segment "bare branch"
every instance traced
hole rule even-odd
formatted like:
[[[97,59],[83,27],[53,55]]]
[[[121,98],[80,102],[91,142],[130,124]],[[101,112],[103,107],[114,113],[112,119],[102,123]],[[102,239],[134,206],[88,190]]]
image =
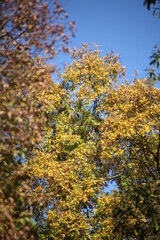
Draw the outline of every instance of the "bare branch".
[[[112,180],[118,178],[122,176],[122,173],[114,176],[112,176],[111,175],[105,179],[109,180]]]
[[[13,14],[8,17],[8,19],[5,19],[7,20],[3,22],[0,27],[0,30],[2,30],[5,25],[7,25],[8,22],[12,19],[15,14],[16,11],[14,11]]]

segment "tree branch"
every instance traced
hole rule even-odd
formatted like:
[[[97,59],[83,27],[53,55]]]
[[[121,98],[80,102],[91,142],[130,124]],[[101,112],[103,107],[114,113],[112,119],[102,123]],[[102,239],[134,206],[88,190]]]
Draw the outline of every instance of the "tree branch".
[[[5,19],[7,20],[3,22],[0,27],[0,30],[2,30],[5,25],[12,19],[16,11],[14,11],[13,14],[8,17],[8,19]]]
[[[112,180],[118,178],[122,176],[122,173],[114,176],[112,176],[110,174],[110,176],[105,179],[107,180]]]
[[[160,143],[160,129],[159,131],[159,142],[157,150],[157,155],[156,160],[158,173],[160,176],[160,170],[159,161],[159,157]]]

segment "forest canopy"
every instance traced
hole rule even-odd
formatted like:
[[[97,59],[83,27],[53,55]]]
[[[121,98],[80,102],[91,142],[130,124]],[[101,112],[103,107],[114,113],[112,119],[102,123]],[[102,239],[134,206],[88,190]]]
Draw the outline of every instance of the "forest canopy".
[[[92,46],[84,43],[80,49],[75,48],[71,51],[68,46],[70,35],[74,36],[75,24],[68,20],[68,15],[61,5],[57,0],[53,2],[36,1],[15,1],[7,0],[0,3],[0,45],[1,49],[0,56],[0,169],[0,239],[13,240],[27,239],[48,240],[71,239],[120,240],[124,239],[155,240],[160,239],[160,90],[155,88],[150,78],[138,79],[128,82],[125,78],[126,69],[121,63],[119,55],[111,51],[103,56],[96,45]],[[48,64],[48,59],[54,61],[54,57],[61,51],[68,52],[73,60],[59,76],[59,82],[53,82],[52,75],[56,70],[56,66]],[[115,187],[112,191],[108,190],[110,183],[114,183]]]

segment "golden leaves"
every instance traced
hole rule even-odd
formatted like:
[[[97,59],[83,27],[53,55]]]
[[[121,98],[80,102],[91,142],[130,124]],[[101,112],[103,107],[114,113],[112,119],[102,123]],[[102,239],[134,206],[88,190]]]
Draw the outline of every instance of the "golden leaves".
[[[75,59],[62,76],[63,78],[62,84],[57,85],[50,82],[49,86],[46,90],[39,93],[35,102],[41,101],[46,103],[42,108],[47,116],[47,124],[44,128],[44,141],[32,153],[29,162],[32,166],[30,174],[35,178],[31,185],[34,192],[41,191],[47,193],[49,197],[46,202],[46,209],[38,214],[38,222],[45,222],[41,237],[45,238],[65,239],[122,239],[129,235],[132,239],[137,237],[139,233],[139,223],[142,229],[147,229],[146,220],[150,217],[147,211],[154,209],[158,201],[156,194],[151,197],[149,210],[146,203],[152,188],[144,187],[143,182],[149,187],[153,179],[157,179],[158,173],[156,166],[156,160],[160,153],[156,150],[159,145],[160,113],[160,94],[159,90],[148,84],[146,80],[138,80],[131,84],[113,85],[119,75],[124,76],[124,68],[119,64],[117,55],[110,54],[100,58],[97,48],[92,52],[85,44],[82,49],[73,51],[71,56]],[[106,193],[107,189],[108,179],[115,180],[117,184],[118,190],[111,193]],[[156,204],[151,204],[154,197]],[[155,193],[158,187],[155,186]]]
[[[146,138],[153,142],[154,136],[158,136],[158,130],[160,126],[159,122],[160,114],[160,105],[159,107],[160,94],[159,90],[152,87],[147,84],[146,80],[139,80],[130,85],[121,85],[117,87],[117,89],[110,90],[104,101],[104,105],[101,106],[103,110],[106,115],[104,123],[101,128],[102,134],[102,138],[101,143],[103,151],[102,154],[102,158],[108,157],[108,151],[113,151],[111,158],[116,151],[116,155],[122,156],[126,149],[128,144],[130,145],[133,138],[133,141],[140,138]]]
[[[74,91],[78,99],[82,99],[88,101],[94,101],[97,97],[99,98],[108,91],[108,87],[109,87],[115,82],[116,82],[119,76],[124,76],[126,70],[118,63],[119,56],[115,55],[112,53],[108,54],[103,57],[100,57],[100,52],[96,47],[92,53],[87,44],[83,44],[83,46],[81,50],[74,49],[71,55],[74,59],[73,63],[68,67],[62,76],[64,79],[64,84],[70,84],[70,88]]]

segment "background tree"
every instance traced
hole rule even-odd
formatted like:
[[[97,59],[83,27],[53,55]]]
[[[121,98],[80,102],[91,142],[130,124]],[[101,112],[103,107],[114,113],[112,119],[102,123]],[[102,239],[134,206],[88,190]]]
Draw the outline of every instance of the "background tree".
[[[0,174],[0,224],[0,239],[32,239],[33,235],[30,230],[31,228],[31,219],[33,206],[39,206],[44,204],[42,191],[38,190],[33,192],[27,181],[29,181],[34,177],[29,175],[30,167],[23,163],[26,159],[24,154],[29,154],[35,144],[42,140],[43,131],[46,121],[45,112],[47,108],[48,100],[56,104],[59,100],[61,94],[58,88],[52,81],[51,74],[56,69],[52,66],[47,66],[45,61],[49,58],[53,58],[62,48],[66,51],[66,45],[70,39],[67,33],[70,27],[69,22],[66,21],[67,15],[59,1],[50,2],[38,1],[29,1],[8,0],[0,2],[0,89],[1,93],[0,100],[0,157],[1,161]],[[39,54],[44,57],[39,57]]]

